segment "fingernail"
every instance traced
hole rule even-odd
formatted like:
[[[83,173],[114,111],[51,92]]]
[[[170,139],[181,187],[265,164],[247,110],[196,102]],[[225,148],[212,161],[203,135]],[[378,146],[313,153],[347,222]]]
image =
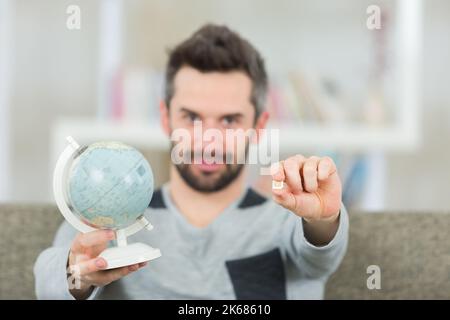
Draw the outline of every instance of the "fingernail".
[[[100,258],[101,259],[97,259],[95,263],[98,268],[102,268],[106,267],[106,264],[104,259]]]
[[[278,173],[278,172],[280,168],[280,164],[277,162],[278,163],[273,163],[270,167],[270,171],[271,175],[273,175],[277,173]]]
[[[279,190],[283,189],[284,183],[283,181],[272,180],[272,189],[275,190]]]

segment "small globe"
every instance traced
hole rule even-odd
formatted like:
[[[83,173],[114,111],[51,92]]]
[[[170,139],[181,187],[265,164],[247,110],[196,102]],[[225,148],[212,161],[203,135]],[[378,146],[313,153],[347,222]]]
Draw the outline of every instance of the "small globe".
[[[122,229],[132,224],[144,213],[150,202],[153,192],[153,185],[154,181],[151,167],[141,153],[132,147],[119,142],[102,142],[89,145],[80,151],[69,168],[67,183],[67,199],[69,207],[87,224],[97,228],[106,229]]]

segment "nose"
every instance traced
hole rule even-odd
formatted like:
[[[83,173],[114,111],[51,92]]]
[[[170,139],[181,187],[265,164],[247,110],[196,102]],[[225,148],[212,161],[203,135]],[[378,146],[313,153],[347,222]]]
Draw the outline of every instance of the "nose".
[[[223,150],[225,137],[225,133],[219,125],[212,119],[208,119],[196,122],[194,126],[194,150],[201,150],[210,154],[216,154],[214,153],[222,154]]]
[[[224,141],[225,132],[222,129],[215,121],[211,119],[211,120],[196,121],[194,125],[194,141],[196,142],[215,143]]]

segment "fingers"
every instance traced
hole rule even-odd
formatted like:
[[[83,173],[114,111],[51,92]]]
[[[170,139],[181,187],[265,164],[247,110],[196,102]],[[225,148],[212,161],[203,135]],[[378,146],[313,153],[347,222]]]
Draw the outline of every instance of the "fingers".
[[[105,269],[107,266],[107,262],[102,258],[94,258],[96,259],[92,259],[85,261],[83,261],[73,265],[70,267],[72,271],[77,273],[82,276],[95,272]]]
[[[272,191],[274,195],[280,195],[284,193],[285,193],[284,182],[286,178],[285,175],[283,165],[283,161],[280,162],[272,164],[271,168],[272,182]]]
[[[319,158],[317,157],[312,157],[310,158],[304,162],[304,164],[302,168],[302,173],[305,190],[306,191],[310,193],[316,192],[318,188],[318,170]]]
[[[302,180],[300,174],[300,169],[305,158],[299,155],[294,157],[288,158],[287,160],[283,161],[273,164],[271,168],[272,178],[278,186],[278,182],[286,182],[291,192],[301,192],[303,189],[302,184]],[[273,193],[280,196],[285,193],[286,190],[281,183],[278,188],[273,188]]]
[[[80,277],[81,281],[89,286],[104,286],[119,279],[128,275],[134,272],[147,265],[147,262],[140,263],[132,265],[109,270],[102,270],[108,266],[106,262],[103,258],[97,258],[74,265],[70,266],[70,272],[75,276]]]
[[[131,268],[130,267],[132,266],[127,266],[123,267],[92,274],[91,277],[88,277],[90,283],[96,286],[103,286],[107,285],[124,277],[133,272]]]
[[[272,179],[276,181],[284,181],[285,179],[285,177],[283,165],[283,161],[279,162],[272,164],[270,171],[271,171]]]
[[[324,157],[319,161],[318,170],[318,177],[319,181],[321,181],[326,180],[326,179],[337,171],[336,165],[332,159],[328,157]]]
[[[273,190],[273,200],[280,205],[290,210],[294,210],[297,206],[296,199],[294,195],[292,193],[284,192],[281,190]]]
[[[100,257],[80,262],[76,264],[70,266],[71,272],[73,273],[75,272],[81,276],[87,275],[95,272],[104,270],[107,266],[107,261],[103,258]],[[147,262],[140,263],[124,267],[124,268],[128,268],[131,272],[135,271],[147,265]],[[117,268],[120,269],[122,268]],[[113,269],[116,270],[118,269]]]
[[[102,247],[102,248],[106,247],[107,243],[115,238],[115,232],[112,230],[97,230],[82,234],[78,234],[73,243],[72,244],[71,251],[74,253],[86,253],[87,249],[94,249],[97,247]]]
[[[286,178],[286,182],[288,185],[291,192],[295,193],[299,193],[303,191],[302,180],[300,173],[300,171],[303,166],[305,162],[305,158],[300,155],[296,155],[298,156],[291,157],[284,161],[284,171]]]
[[[141,263],[123,267],[118,268],[99,272],[93,273],[87,276],[87,280],[93,285],[98,286],[102,286],[107,285],[124,277],[138,270],[143,267],[148,263],[145,262]]]
[[[304,191],[310,193],[317,192],[320,182],[324,181],[337,171],[336,167],[332,159],[328,157],[321,158],[315,157],[306,158],[300,155],[296,155],[273,165],[271,169],[272,177],[275,182],[272,190],[274,195],[280,196],[286,192],[291,192],[295,194],[298,194]],[[275,188],[279,181],[285,181],[288,188]]]

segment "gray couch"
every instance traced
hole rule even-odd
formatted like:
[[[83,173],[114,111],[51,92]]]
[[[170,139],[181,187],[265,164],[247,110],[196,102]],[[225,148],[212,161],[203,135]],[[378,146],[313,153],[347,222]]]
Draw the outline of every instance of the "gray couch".
[[[346,256],[338,271],[332,276],[327,286],[326,299],[450,299],[450,214],[412,213],[387,213],[365,214],[351,213],[350,218],[350,242]],[[32,270],[34,262],[39,252],[50,245],[58,225],[62,222],[62,218],[54,205],[33,205],[0,205],[0,299],[34,299],[34,282]],[[368,290],[367,285],[367,268],[371,265],[378,265],[381,271],[381,289]]]

